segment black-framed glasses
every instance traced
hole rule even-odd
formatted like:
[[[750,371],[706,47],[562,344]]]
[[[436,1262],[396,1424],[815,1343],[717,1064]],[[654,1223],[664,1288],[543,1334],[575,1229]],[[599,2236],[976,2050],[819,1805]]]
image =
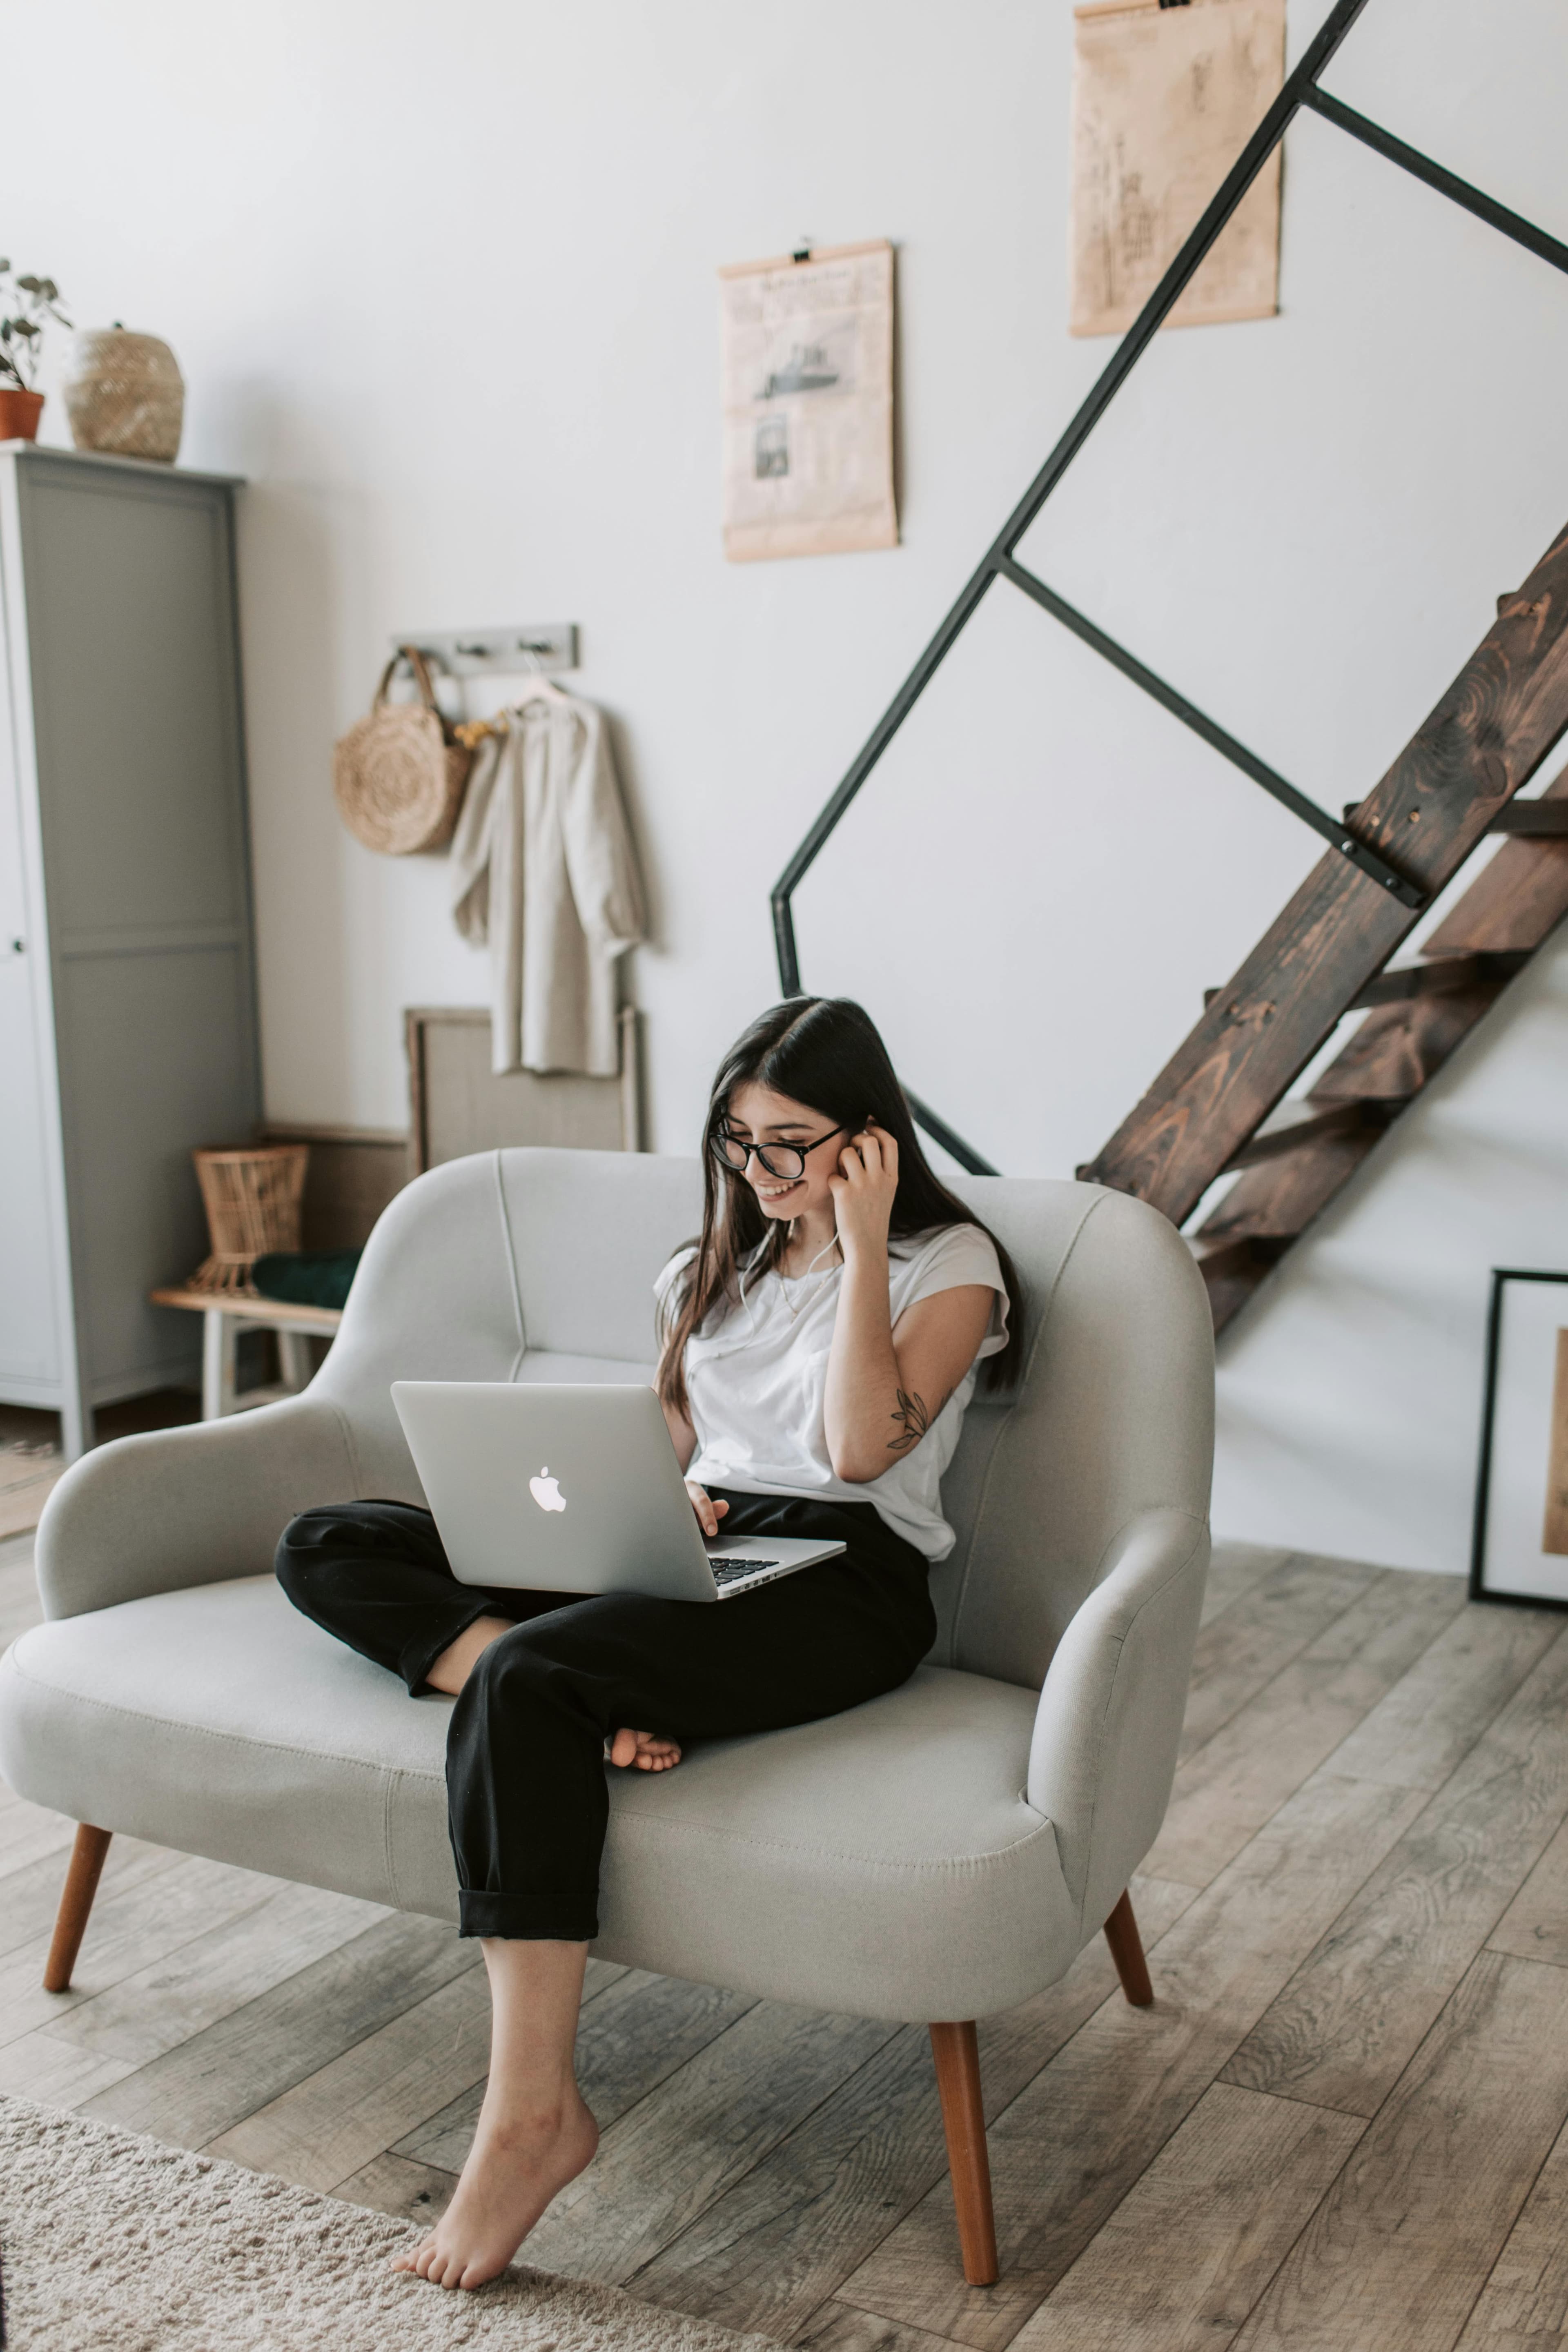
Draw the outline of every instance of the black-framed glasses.
[[[710,1141],[712,1152],[729,1170],[743,1172],[753,1152],[764,1172],[777,1179],[795,1181],[804,1174],[806,1156],[837,1135],[854,1131],[849,1127],[837,1127],[805,1146],[779,1142],[757,1145],[723,1127],[715,1131]]]

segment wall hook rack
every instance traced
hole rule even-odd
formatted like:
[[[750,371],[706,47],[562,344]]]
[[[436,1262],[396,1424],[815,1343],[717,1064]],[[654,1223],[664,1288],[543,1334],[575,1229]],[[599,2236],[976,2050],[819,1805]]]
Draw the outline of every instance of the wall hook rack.
[[[511,625],[435,632],[402,632],[388,639],[393,649],[411,644],[447,675],[458,678],[476,676],[565,672],[578,667],[577,624]]]

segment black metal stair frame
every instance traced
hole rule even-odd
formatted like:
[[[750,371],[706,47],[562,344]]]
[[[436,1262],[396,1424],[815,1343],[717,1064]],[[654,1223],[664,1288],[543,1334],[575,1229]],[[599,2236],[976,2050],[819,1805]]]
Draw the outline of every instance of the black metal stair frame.
[[[1568,272],[1568,247],[1321,89],[1318,81],[1369,0],[1337,0],[1194,229],[1035,478],[1002,528],[773,887],[771,903],[781,990],[786,997],[802,992],[792,908],[793,895],[996,579],[1005,578],[1170,711],[1405,907],[1418,910],[1426,903],[1420,887],[1357,836],[1351,822],[1336,820],[1016,560],[1016,548],[1084,446],[1297,114],[1306,107],[1562,271]],[[910,1096],[911,1111],[923,1129],[972,1173],[995,1174],[993,1165],[923,1103]]]

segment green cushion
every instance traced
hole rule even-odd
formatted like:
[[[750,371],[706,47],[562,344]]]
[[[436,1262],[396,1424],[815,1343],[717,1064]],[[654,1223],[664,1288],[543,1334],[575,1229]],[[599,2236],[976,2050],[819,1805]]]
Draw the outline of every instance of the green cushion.
[[[258,1291],[266,1297],[294,1304],[337,1309],[343,1307],[362,1252],[358,1249],[268,1254],[256,1258],[251,1276]]]

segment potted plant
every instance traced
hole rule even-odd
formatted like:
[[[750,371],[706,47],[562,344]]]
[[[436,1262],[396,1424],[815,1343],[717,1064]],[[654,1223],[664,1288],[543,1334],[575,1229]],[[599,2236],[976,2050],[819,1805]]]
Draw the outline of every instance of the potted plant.
[[[52,279],[29,274],[13,277],[9,260],[0,260],[0,440],[35,440],[45,397],[34,388],[41,355],[44,321],[49,318],[68,327],[71,324],[58,307],[59,290]]]

